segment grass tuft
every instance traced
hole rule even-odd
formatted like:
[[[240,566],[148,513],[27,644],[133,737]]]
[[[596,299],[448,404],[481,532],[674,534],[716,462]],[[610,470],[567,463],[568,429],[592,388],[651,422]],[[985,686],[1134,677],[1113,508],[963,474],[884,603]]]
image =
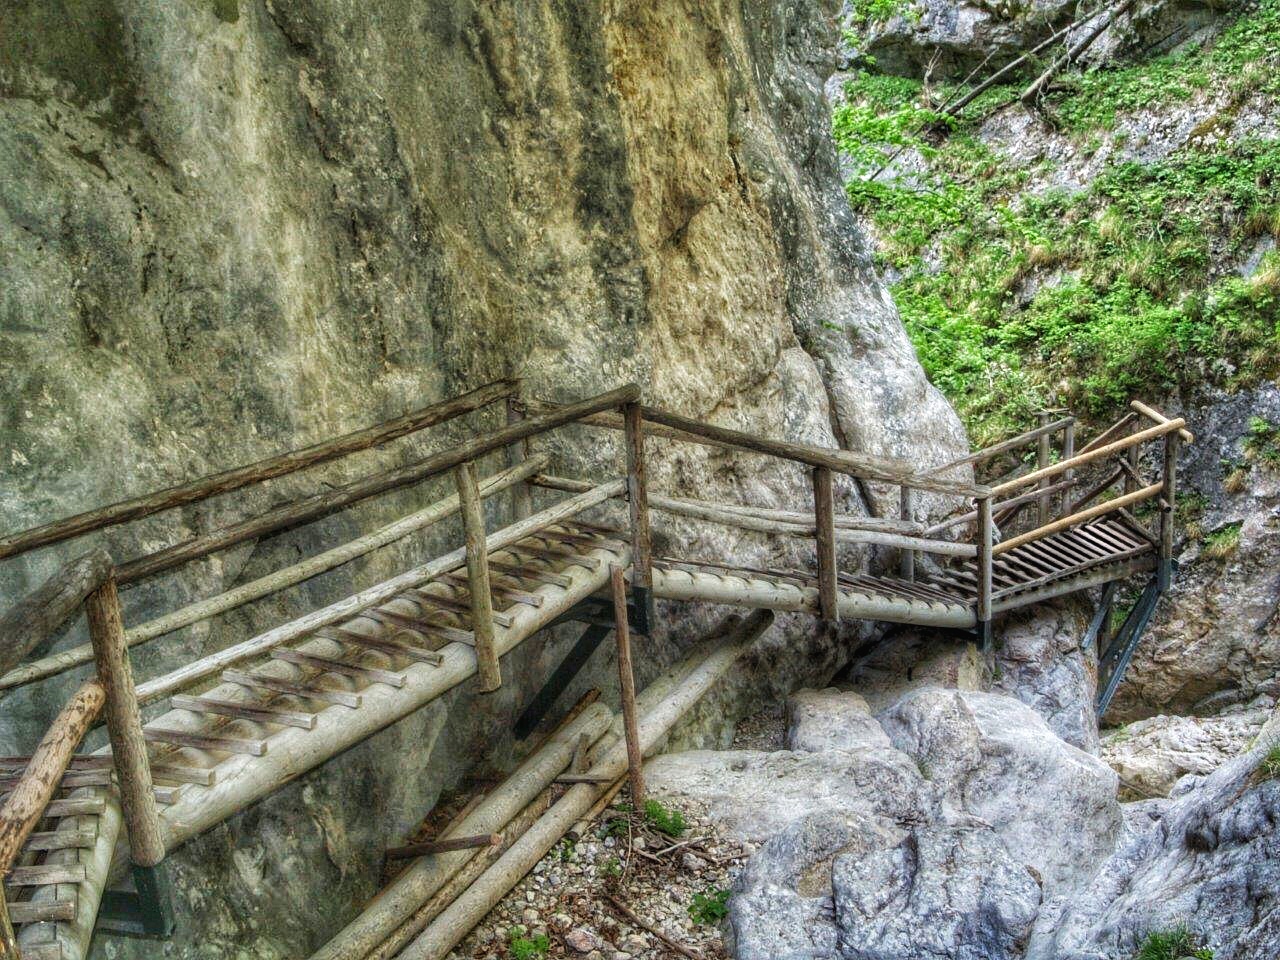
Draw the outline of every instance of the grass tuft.
[[[1198,946],[1196,937],[1184,925],[1174,929],[1165,931],[1152,931],[1147,934],[1133,960],[1180,960],[1185,957],[1191,957],[1197,960],[1213,960],[1214,955],[1211,949]]]

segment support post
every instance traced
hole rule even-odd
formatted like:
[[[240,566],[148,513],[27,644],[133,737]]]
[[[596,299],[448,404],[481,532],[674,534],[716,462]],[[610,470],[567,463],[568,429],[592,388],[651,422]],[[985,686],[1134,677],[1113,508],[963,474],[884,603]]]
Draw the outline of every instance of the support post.
[[[533,513],[531,488],[527,482],[522,481],[512,488],[512,500],[514,519],[518,521],[528,518]],[[514,468],[530,457],[530,438],[525,437],[511,444],[507,449],[508,466]],[[508,397],[506,401],[506,419],[508,426],[525,418],[524,403],[517,397]]]
[[[495,644],[485,527],[480,496],[472,462],[467,461],[454,468],[464,525],[466,544],[466,560],[470,597],[472,623],[477,661],[477,673],[481,692],[493,692],[501,686],[501,672]]]
[[[611,568],[611,587],[615,616],[621,701],[633,808],[642,811],[644,801],[643,756],[639,737],[634,677],[630,644],[630,634],[627,617],[627,602],[622,567],[615,565]]]
[[[1176,431],[1164,436],[1163,488],[1160,499],[1160,520],[1159,535],[1160,545],[1159,590],[1164,591],[1169,588],[1172,574],[1174,542],[1174,513],[1176,505],[1177,461],[1181,439]]]
[[[817,572],[820,612],[823,621],[834,622],[838,620],[837,564],[834,519],[834,496],[832,471],[828,468],[819,466],[814,468],[812,476],[813,480],[817,559]]]
[[[121,805],[134,866],[153,868],[165,858],[165,846],[153,790],[153,784],[138,702],[126,644],[116,582],[112,574],[86,600],[86,613],[98,676],[106,692],[105,712],[114,765],[118,777]]]
[[[1124,493],[1135,492],[1138,488],[1140,445],[1136,444],[1126,449],[1125,454],[1130,470],[1125,473],[1124,486]],[[1137,432],[1135,425],[1135,430],[1130,432]]]
[[[1051,465],[1051,436],[1045,432],[1037,438],[1037,446],[1036,469],[1041,470]],[[1051,512],[1051,501],[1049,493],[1042,493],[1038,503],[1038,525],[1044,525],[1049,519]],[[1052,418],[1052,411],[1043,410],[1038,413],[1038,426],[1043,427],[1048,425]],[[1049,486],[1050,482],[1048,478],[1038,483],[1041,489]]]
[[[15,934],[11,923],[7,905],[2,886],[0,886],[0,960],[21,960]]]
[[[914,505],[914,489],[904,484],[900,488],[900,519],[906,522],[913,521]],[[915,551],[903,547],[900,551],[900,575],[902,579],[909,581],[915,581]]]
[[[627,465],[627,481],[632,553],[632,589],[636,612],[636,631],[645,637],[651,634],[654,609],[652,586],[652,551],[647,486],[647,470],[644,449],[643,418],[641,405],[637,401],[622,405]]]
[[[978,522],[976,544],[977,550],[976,565],[977,587],[977,599],[975,611],[978,633],[984,652],[988,652],[992,645],[992,588],[993,536],[992,505],[990,497],[984,497],[977,500]]]
[[[1063,427],[1062,455],[1063,461],[1070,461],[1075,455],[1075,444],[1076,424],[1074,418]],[[1067,515],[1071,488],[1064,488],[1060,494],[1060,503],[1059,507],[1061,515]],[[1074,477],[1074,470],[1067,470],[1063,476],[1063,481],[1071,481]]]

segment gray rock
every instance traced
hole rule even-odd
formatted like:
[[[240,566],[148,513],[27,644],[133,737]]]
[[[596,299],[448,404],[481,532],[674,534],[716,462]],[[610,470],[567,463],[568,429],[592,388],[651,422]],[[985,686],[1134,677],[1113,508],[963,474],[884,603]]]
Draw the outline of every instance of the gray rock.
[[[879,723],[871,714],[866,700],[854,692],[829,688],[820,691],[803,690],[791,695],[786,704],[786,747],[792,751],[819,752],[831,750],[858,751],[889,747],[890,743]]]
[[[1010,856],[1001,840],[988,828],[928,828],[915,830],[897,846],[863,855],[841,855],[834,860],[833,876],[841,956],[847,960],[899,960],[906,957],[946,958],[950,960],[1002,960],[1019,957],[1040,905],[1041,891],[1029,868]]]
[[[1017,700],[995,694],[926,690],[908,696],[879,718],[895,747],[911,755],[934,787],[940,791],[945,811],[978,818],[992,827],[1017,862],[1033,867],[1043,879],[1046,895],[1053,895],[1087,882],[1098,865],[1110,854],[1121,827],[1121,810],[1116,798],[1117,776],[1106,764],[1057,738],[1040,716]]]

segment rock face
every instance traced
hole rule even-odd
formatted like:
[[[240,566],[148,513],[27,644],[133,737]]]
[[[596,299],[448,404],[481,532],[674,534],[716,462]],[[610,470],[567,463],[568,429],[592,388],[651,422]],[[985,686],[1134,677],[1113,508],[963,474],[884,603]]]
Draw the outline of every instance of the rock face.
[[[957,419],[925,378],[852,224],[837,175],[821,84],[835,62],[835,3],[604,4],[581,0],[489,4],[262,0],[61,0],[6,6],[0,17],[0,233],[6,282],[0,315],[1,503],[7,532],[347,431],[507,374],[524,376],[528,396],[565,400],[638,380],[651,403],[780,436],[940,464],[967,447]],[[512,656],[513,680],[481,708],[460,694],[468,725],[425,714],[344,756],[341,765],[393,774],[406,741],[417,742],[410,787],[380,775],[338,787],[320,770],[175,855],[181,934],[210,958],[233,956],[250,941],[257,957],[296,956],[326,939],[372,891],[375,851],[396,840],[477,757],[502,758],[510,720],[569,642],[564,634]],[[448,493],[445,479],[231,551],[127,592],[126,620],[134,624],[348,538]],[[404,543],[275,598],[137,649],[135,671],[144,679],[273,625],[459,542],[452,528]],[[791,507],[808,503],[808,478],[787,465],[654,444],[651,475],[657,488]],[[317,489],[313,474],[148,519],[98,538],[124,560]],[[807,547],[659,518],[658,545],[701,557],[803,564]],[[9,695],[0,734],[9,753],[29,749],[80,673]],[[616,438],[542,441],[560,469],[596,477],[617,470]],[[334,484],[416,458],[460,432],[451,429],[318,472]],[[798,617],[785,626],[812,683],[840,667],[842,647]],[[28,590],[88,544],[81,540],[3,566],[0,587],[7,597]],[[253,902],[287,863],[294,914],[278,928],[233,905]],[[671,610],[642,672],[656,670],[712,615]],[[893,514],[897,492],[840,484],[841,510]],[[113,956],[144,956],[149,945],[111,941]],[[254,836],[259,822],[316,825]],[[841,556],[851,570],[868,559],[853,549]]]
[[[730,900],[730,921],[738,960],[821,955],[867,960],[912,956],[957,958],[1020,957],[1044,898],[1064,896],[1084,885],[1110,854],[1122,827],[1114,773],[1100,761],[1059,739],[1029,707],[1012,697],[929,687],[909,693],[889,709],[873,717],[858,694],[829,690],[797,694],[790,703],[786,751],[669,754],[652,760],[645,769],[653,792],[697,805],[743,838],[761,843]]]

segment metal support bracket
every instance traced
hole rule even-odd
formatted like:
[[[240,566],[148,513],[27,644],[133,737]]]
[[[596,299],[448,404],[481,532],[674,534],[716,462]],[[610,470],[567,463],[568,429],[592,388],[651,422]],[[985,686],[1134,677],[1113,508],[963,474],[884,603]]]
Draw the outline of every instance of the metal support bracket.
[[[1127,667],[1145,630],[1154,614],[1158,601],[1177,569],[1176,560],[1163,561],[1155,576],[1148,583],[1138,601],[1130,612],[1105,651],[1099,658],[1098,669],[1100,684],[1096,705],[1096,712],[1099,717],[1104,715],[1118,688]]]
[[[128,936],[168,940],[173,934],[175,922],[172,906],[172,889],[167,866],[162,862],[152,867],[132,866],[133,890],[105,890],[102,896],[98,914],[97,927],[110,933]]]

